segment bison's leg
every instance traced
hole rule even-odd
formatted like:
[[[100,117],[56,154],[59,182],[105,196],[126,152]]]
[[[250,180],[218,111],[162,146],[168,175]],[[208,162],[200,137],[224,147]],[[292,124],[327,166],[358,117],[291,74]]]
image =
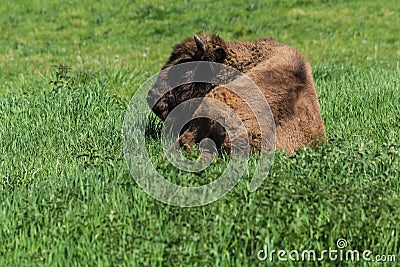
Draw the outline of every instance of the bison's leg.
[[[179,142],[181,146],[185,147],[186,150],[190,149],[193,145],[199,142],[206,137],[209,131],[209,123],[208,119],[204,118],[196,118],[188,123],[184,128],[179,138]]]
[[[183,130],[178,140],[181,147],[183,147],[187,151],[196,144],[200,143],[203,139],[208,138],[212,139],[214,142],[218,151],[220,151],[225,141],[226,134],[224,129],[219,124],[212,120],[207,118],[196,118],[188,123],[187,127]],[[211,151],[211,147],[209,148],[207,147],[205,148]]]

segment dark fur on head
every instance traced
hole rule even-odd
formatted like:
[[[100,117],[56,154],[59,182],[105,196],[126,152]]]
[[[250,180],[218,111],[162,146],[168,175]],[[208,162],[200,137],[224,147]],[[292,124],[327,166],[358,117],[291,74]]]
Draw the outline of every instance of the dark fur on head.
[[[198,61],[207,61],[221,63],[224,61],[227,56],[227,46],[224,40],[217,35],[214,34],[210,35],[204,34],[199,37],[195,35],[193,38],[187,38],[173,47],[173,51],[167,62],[162,68],[162,70],[184,63]],[[165,71],[160,73],[156,83],[153,88],[149,91],[147,99],[154,113],[164,121],[170,112],[179,104],[195,97],[203,97],[212,89],[213,85],[208,83],[190,83],[179,86],[161,96],[159,92],[159,88],[168,88],[168,72]]]
[[[162,69],[175,65],[186,62],[195,61],[208,61],[222,63],[227,55],[227,46],[224,40],[217,35],[214,34],[210,35],[205,34],[199,37],[198,38],[195,34],[194,38],[186,38],[180,43],[174,46],[173,51],[169,59]],[[202,50],[201,46],[196,39],[202,42],[203,48]]]

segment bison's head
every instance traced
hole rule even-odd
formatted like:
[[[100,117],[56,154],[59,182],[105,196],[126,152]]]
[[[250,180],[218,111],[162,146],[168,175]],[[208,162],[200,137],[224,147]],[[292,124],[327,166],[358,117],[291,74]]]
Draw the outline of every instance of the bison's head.
[[[169,88],[170,82],[173,78],[168,70],[172,67],[184,63],[199,61],[207,61],[221,63],[224,61],[227,55],[227,47],[225,41],[218,36],[213,34],[214,35],[204,35],[200,37],[196,35],[192,38],[187,38],[180,43],[174,46],[173,51],[168,61],[163,67],[153,88],[149,91],[147,99],[149,105],[157,116],[164,120],[171,111],[179,104],[195,97],[203,97],[212,89],[212,84],[208,83],[202,83],[198,82],[194,83],[189,83],[175,87],[175,88],[164,94],[162,89]],[[195,77],[189,77],[195,75],[201,75],[202,70],[197,69],[191,65],[191,68],[183,71],[184,75],[186,75],[192,80],[196,80]]]

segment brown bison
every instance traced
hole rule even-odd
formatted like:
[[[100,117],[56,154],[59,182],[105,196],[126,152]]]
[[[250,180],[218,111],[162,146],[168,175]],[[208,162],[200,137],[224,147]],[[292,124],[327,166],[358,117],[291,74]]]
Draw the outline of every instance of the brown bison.
[[[245,74],[254,82],[265,97],[272,112],[276,131],[276,149],[292,153],[297,148],[304,146],[313,146],[317,144],[317,140],[326,140],[324,123],[320,114],[320,108],[309,65],[303,56],[294,48],[277,42],[273,39],[260,39],[252,42],[240,41],[225,41],[215,34],[205,34],[199,37],[188,38],[173,47],[173,51],[168,61],[162,69],[166,70],[170,67],[188,62],[205,61],[220,63],[231,67]],[[221,101],[234,110],[245,126],[248,136],[248,141],[252,149],[259,150],[264,148],[260,132],[260,127],[255,114],[268,108],[264,104],[251,106],[231,90],[224,86],[200,82],[184,84],[175,87],[167,92],[163,88],[168,87],[168,72],[161,72],[155,85],[149,92],[147,100],[154,113],[164,121],[168,115],[177,105],[191,99],[201,97],[211,98]],[[213,139],[219,150],[231,150],[230,137],[222,126],[214,120],[204,117],[188,122],[180,132],[179,143],[190,147],[207,137]],[[211,114],[218,109],[209,103],[199,103],[194,113]],[[244,83],[237,87],[248,95],[253,93]]]

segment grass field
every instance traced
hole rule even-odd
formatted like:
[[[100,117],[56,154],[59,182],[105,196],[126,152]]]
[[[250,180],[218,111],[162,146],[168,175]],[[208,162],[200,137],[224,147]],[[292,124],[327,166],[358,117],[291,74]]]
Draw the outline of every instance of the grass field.
[[[350,261],[289,262],[259,262],[256,254],[266,245],[269,250],[313,250],[337,249],[337,239],[344,238],[348,243],[347,249],[363,251],[371,250],[373,255],[395,255],[399,265],[400,259],[400,52],[399,42],[400,8],[396,0],[375,1],[305,0],[263,1],[196,1],[152,3],[141,1],[21,1],[2,1],[0,8],[0,147],[0,266],[204,266],[313,265],[341,266],[356,264]],[[300,149],[292,156],[278,152],[269,175],[257,191],[250,193],[247,188],[251,165],[235,189],[219,200],[203,207],[185,208],[166,205],[150,197],[138,187],[129,172],[122,150],[122,127],[125,111],[132,95],[142,83],[159,70],[168,57],[173,43],[204,30],[216,32],[228,40],[240,39],[249,40],[269,36],[298,48],[310,60],[329,142],[315,149]],[[170,166],[163,155],[153,154],[153,161],[161,172],[171,179],[209,179],[227,164],[221,159],[203,173],[186,174]],[[148,137],[149,144],[157,147],[157,141]],[[358,265],[372,265],[377,263],[362,262]]]

